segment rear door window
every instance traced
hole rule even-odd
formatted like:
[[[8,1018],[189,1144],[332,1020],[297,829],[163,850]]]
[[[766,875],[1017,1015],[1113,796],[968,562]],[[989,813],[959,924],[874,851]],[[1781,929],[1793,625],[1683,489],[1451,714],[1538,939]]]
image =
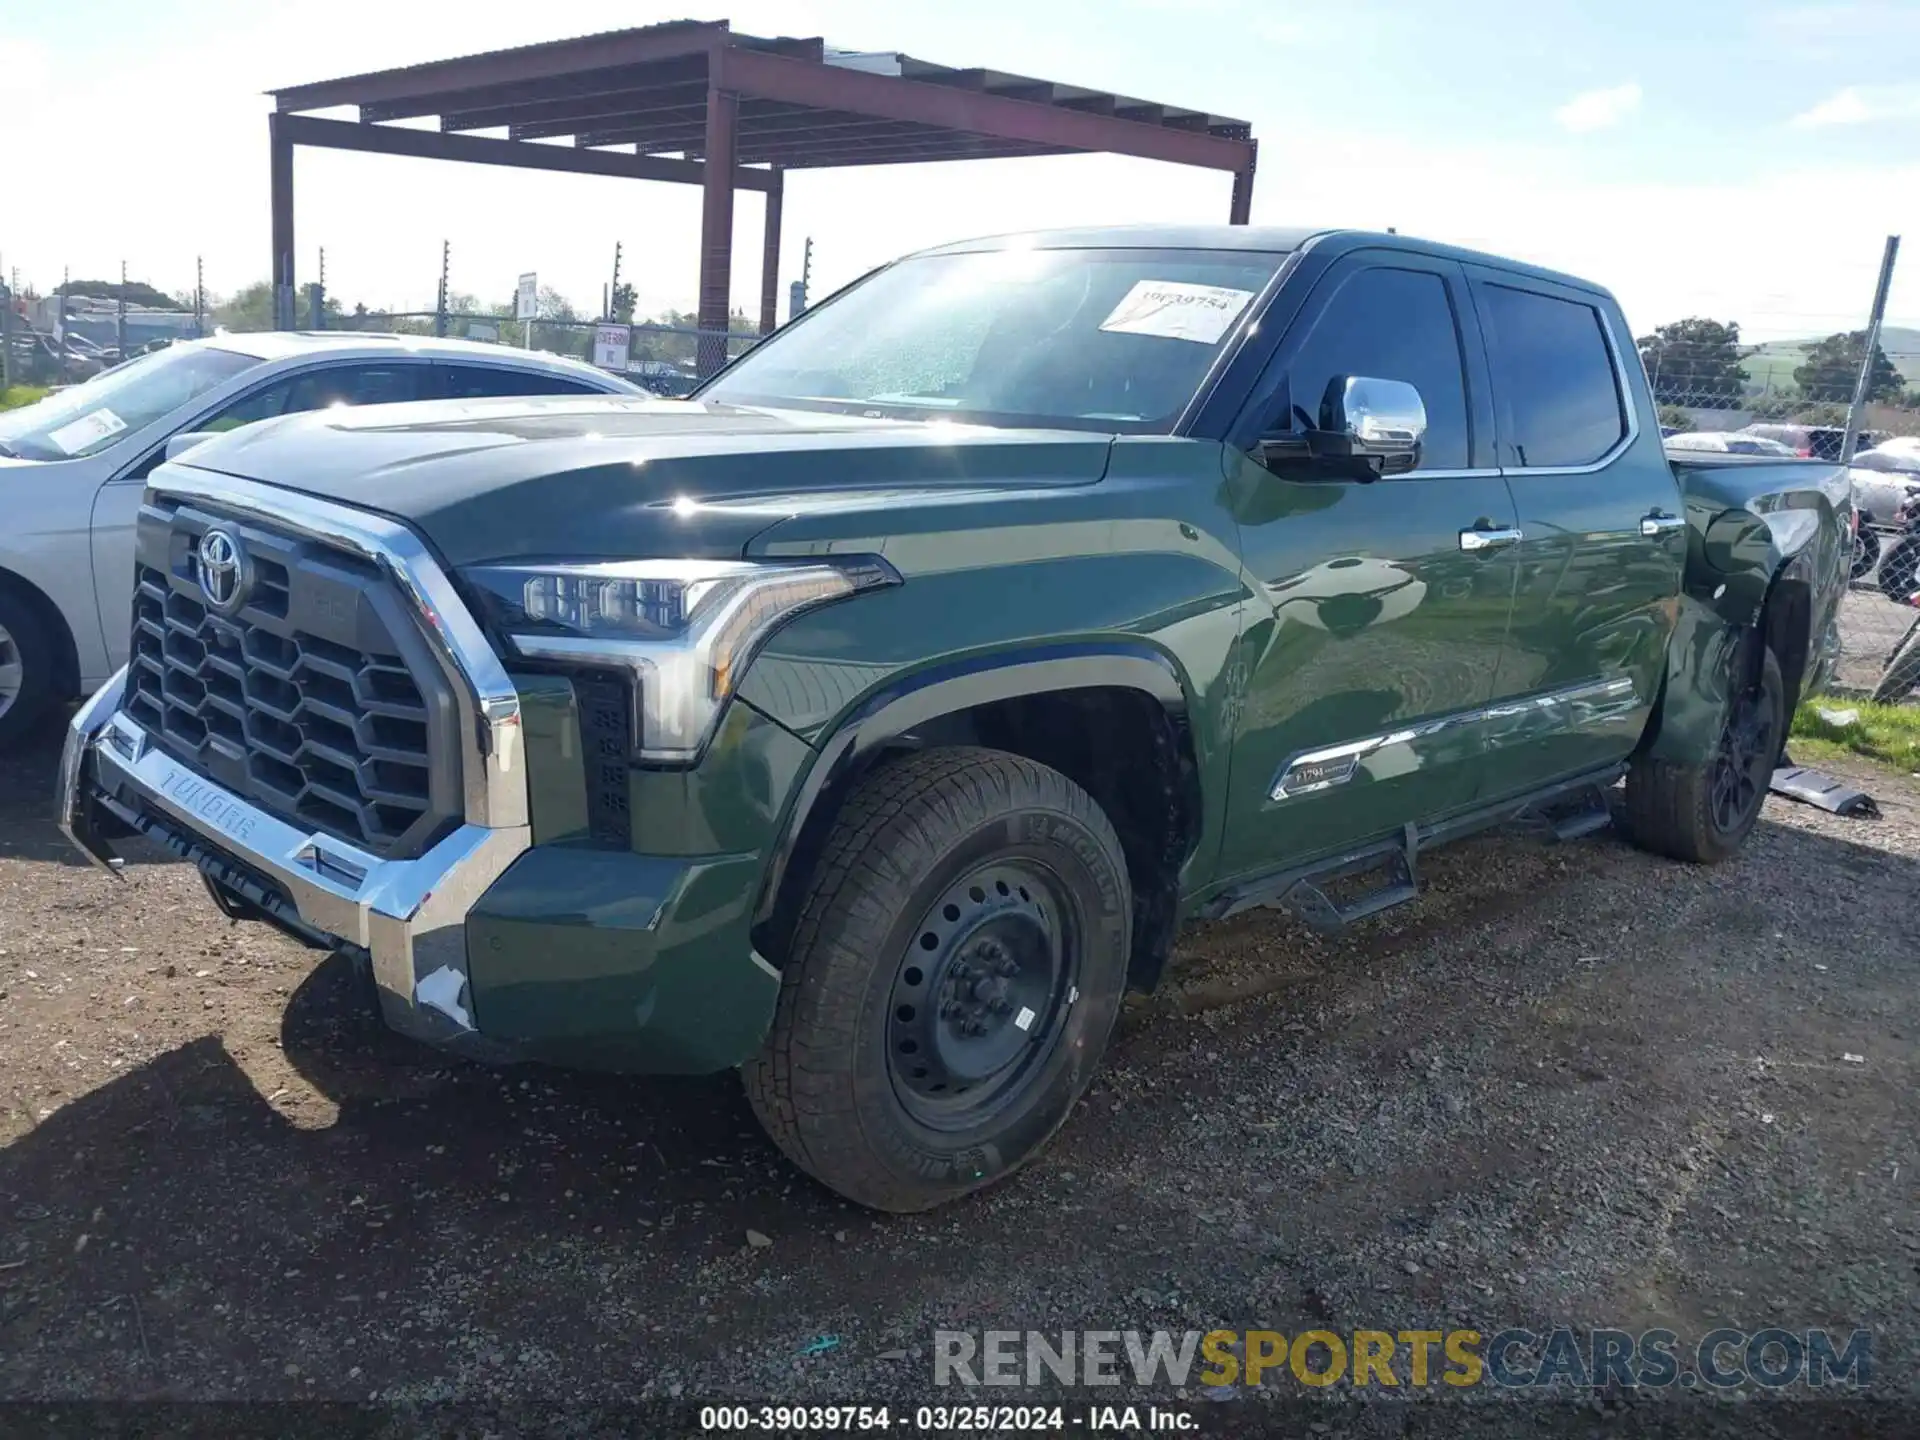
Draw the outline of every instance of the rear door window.
[[[1598,310],[1589,304],[1500,284],[1482,284],[1477,293],[1486,334],[1502,445],[1508,465],[1523,468],[1578,467],[1600,462],[1626,435],[1626,414],[1618,376]]]
[[[428,368],[422,364],[385,364],[337,365],[296,377],[291,383],[283,413],[291,414],[336,405],[351,406],[402,403],[425,397],[422,387]]]
[[[441,366],[443,398],[456,399],[508,396],[607,394],[607,392],[584,382],[545,372],[476,365],[451,364]]]

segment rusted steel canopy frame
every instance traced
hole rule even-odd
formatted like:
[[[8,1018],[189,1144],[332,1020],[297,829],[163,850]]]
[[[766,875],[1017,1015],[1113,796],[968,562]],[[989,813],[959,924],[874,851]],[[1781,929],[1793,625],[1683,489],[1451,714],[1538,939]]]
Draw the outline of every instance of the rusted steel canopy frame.
[[[293,144],[385,154],[637,179],[703,184],[705,165],[695,161],[519,142],[469,135],[365,124],[303,116],[276,115],[269,118]],[[766,170],[739,170],[733,178],[736,189],[765,190],[771,182]]]
[[[701,330],[720,334],[703,334],[697,342],[697,373],[702,377],[711,375],[727,362],[725,333],[729,327],[734,186],[732,182],[739,98],[737,92],[723,90],[710,82],[707,106],[697,323]]]
[[[275,329],[292,329],[294,321],[294,269],[293,140],[289,133],[290,124],[298,118],[273,113],[269,117],[270,143],[270,198],[272,314]]]
[[[719,48],[713,88],[735,94],[923,124],[984,137],[1093,152],[1113,153],[1229,171],[1240,171],[1247,163],[1251,142],[1194,131],[1169,128],[988,93],[806,62],[740,48]]]
[[[295,145],[626,178],[704,184],[708,168],[703,162],[521,143],[488,138],[275,113],[270,115],[270,188],[273,256],[274,322],[277,328],[294,328],[293,149]],[[736,169],[732,188],[777,192],[781,180],[777,170]],[[777,293],[777,273],[763,290],[761,310],[764,317]],[[769,210],[777,229],[777,210]]]
[[[881,130],[792,144],[747,132],[745,154],[780,166],[833,165],[1077,152],[1112,153],[1229,171],[1233,177],[1230,223],[1248,223],[1255,164],[1253,141],[1154,121],[1165,109],[1150,105],[1140,118],[1126,118],[1097,103],[1080,109],[1048,102],[1056,87],[1042,84],[1031,100],[968,86],[882,75],[822,63],[817,44],[757,49],[735,43],[725,22],[678,24],[463,58],[278,91],[271,121],[274,278],[291,311],[293,276],[292,149],[294,143],[575,172],[700,182],[703,190],[699,318],[702,327],[724,332],[729,319],[733,190],[744,186],[769,194],[761,315],[766,329],[776,300],[780,171],[742,168],[741,98],[931,128],[927,139],[889,141]],[[684,149],[706,157],[700,161],[503,141],[455,133],[481,119],[508,123],[516,135],[546,128],[541,119],[528,121],[524,132],[508,117],[514,102],[543,103],[528,92],[580,78],[581,89],[561,92],[559,109],[607,114],[606,132],[647,113],[578,103],[596,94],[636,99],[651,87],[608,77],[609,71],[703,57],[707,79],[704,115],[674,115],[687,128]],[[444,131],[394,130],[365,121],[442,114]],[[285,113],[349,104],[361,106],[361,125]],[[724,364],[724,341],[701,341],[701,373]],[[597,92],[589,74],[600,74],[609,88]]]
[[[783,172],[777,167],[771,171],[774,183],[766,191],[763,245],[759,331],[763,336],[776,328],[778,276],[783,200]]]
[[[448,60],[376,74],[345,78],[274,92],[279,111],[305,111],[347,104],[380,106],[385,119],[441,113],[440,97],[504,84],[571,77],[580,73],[643,64],[706,52],[726,43],[727,27],[723,22],[646,29],[611,35],[597,35],[528,48]]]
[[[1246,223],[1251,195],[1254,150],[1251,142],[1158,126],[987,93],[872,74],[716,44],[711,60],[705,153],[708,163],[703,207],[699,324],[705,330],[724,330],[729,318],[732,195],[727,180],[738,153],[739,106],[742,96],[926,125],[1028,146],[1115,153],[1225,170],[1235,175],[1230,223]],[[699,371],[704,377],[724,363],[725,343],[716,338],[701,340]],[[865,152],[874,160],[923,158],[921,153],[892,154],[884,150]],[[859,150],[827,153],[835,160],[858,160]],[[763,289],[763,323],[768,297]]]

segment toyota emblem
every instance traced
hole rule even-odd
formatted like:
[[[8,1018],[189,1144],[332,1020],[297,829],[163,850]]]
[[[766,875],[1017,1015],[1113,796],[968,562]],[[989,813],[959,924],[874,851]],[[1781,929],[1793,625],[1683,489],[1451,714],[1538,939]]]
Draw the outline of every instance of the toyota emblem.
[[[237,538],[226,530],[212,527],[202,536],[198,550],[197,573],[200,587],[208,602],[218,610],[229,611],[237,607],[245,595],[247,574],[246,556]]]

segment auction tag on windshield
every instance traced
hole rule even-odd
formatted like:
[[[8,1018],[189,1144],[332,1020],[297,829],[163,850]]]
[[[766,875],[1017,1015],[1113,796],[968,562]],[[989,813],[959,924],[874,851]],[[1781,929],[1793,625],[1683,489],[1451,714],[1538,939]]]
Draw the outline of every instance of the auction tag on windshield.
[[[47,440],[67,456],[75,455],[100,441],[127,428],[126,422],[110,409],[100,408],[48,433]]]
[[[1180,282],[1145,280],[1137,282],[1099,327],[1103,331],[1159,336],[1210,344],[1216,343],[1253,297],[1253,291]]]

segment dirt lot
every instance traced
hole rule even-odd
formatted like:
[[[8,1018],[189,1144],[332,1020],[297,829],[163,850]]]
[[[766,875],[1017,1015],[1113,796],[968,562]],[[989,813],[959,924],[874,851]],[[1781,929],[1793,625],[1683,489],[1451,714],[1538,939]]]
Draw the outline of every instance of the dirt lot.
[[[0,767],[0,1397],[220,1397],[609,1405],[640,1397],[866,1401],[927,1399],[933,1328],[1377,1328],[1584,1325],[1872,1328],[1875,1390],[1911,1406],[1920,1395],[1920,1109],[1914,1102],[1920,1031],[1920,781],[1874,776],[1886,818],[1848,822],[1773,800],[1747,854],[1715,871],[1651,860],[1609,835],[1554,849],[1496,836],[1431,856],[1426,898],[1332,943],[1265,915],[1190,932],[1173,987],[1129,1011],[1098,1084],[1048,1154],[997,1192],[924,1218],[888,1220],[848,1208],[787,1168],[757,1133],[735,1081],[617,1080],[453,1064],[388,1036],[357,1005],[351,975],[265,930],[217,917],[190,868],[142,853],[119,884],[66,851],[49,817],[57,737]],[[1402,1430],[1438,1403],[1340,1412],[1331,1432],[1456,1434],[1453,1422]],[[1681,1431],[1771,1429],[1691,1402]],[[1506,1407],[1498,1433],[1535,1434],[1536,1407]]]

